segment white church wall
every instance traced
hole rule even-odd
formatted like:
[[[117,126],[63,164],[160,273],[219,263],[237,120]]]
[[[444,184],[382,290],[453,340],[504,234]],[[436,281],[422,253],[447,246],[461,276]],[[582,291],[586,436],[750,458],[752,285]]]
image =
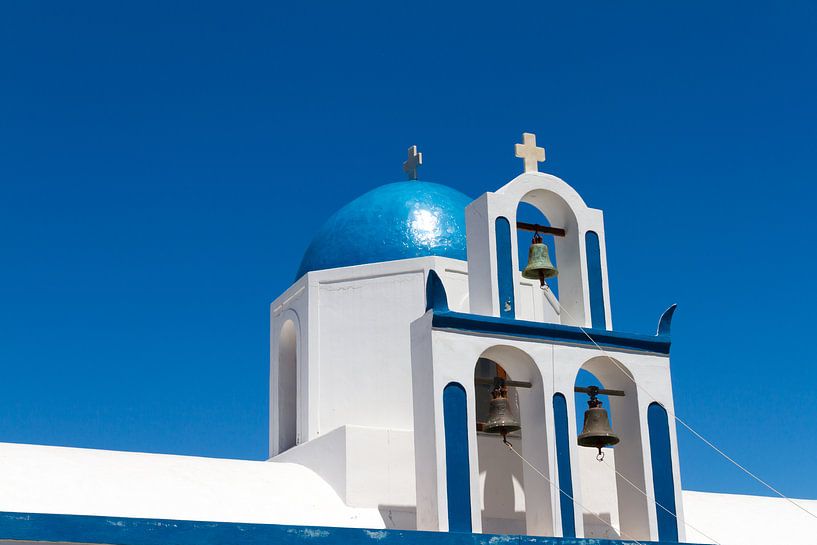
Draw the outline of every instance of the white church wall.
[[[321,398],[320,429],[323,433],[344,424],[403,429],[412,429],[410,390],[404,386],[410,382],[410,369],[408,358],[410,347],[408,324],[424,311],[425,272],[423,267],[362,278],[340,279],[320,279],[316,315],[320,338],[318,358]]]
[[[586,448],[578,448],[579,471],[583,477],[580,484],[582,503],[586,510],[581,513],[585,537],[611,539],[620,537],[620,523],[619,519],[616,474],[610,470],[607,464],[615,466],[615,448],[604,448],[604,462],[599,462],[596,458],[597,453],[594,449]]]
[[[478,446],[480,504],[483,532],[497,534],[524,534],[526,530],[525,509],[525,493],[523,483],[524,468],[521,460],[508,451],[497,434],[477,433]],[[517,448],[522,451],[521,443]]]
[[[538,281],[532,281],[519,276],[517,292],[516,319],[523,320],[551,323],[560,323],[561,319],[559,314],[560,308],[558,301],[552,293],[543,291],[540,287]]]
[[[285,323],[291,321],[298,326],[297,359],[297,422],[296,445],[345,424],[404,429],[411,429],[409,324],[425,311],[425,276],[431,268],[438,272],[452,295],[452,309],[468,311],[467,268],[464,262],[448,258],[428,257],[311,272],[300,279],[271,304],[270,353],[270,455],[274,456],[287,449],[278,447],[282,428],[290,414],[281,416],[282,392],[280,384],[281,333]],[[365,390],[364,403],[358,402]]]
[[[301,442],[302,438],[307,436],[308,422],[304,418],[308,413],[305,409],[308,404],[310,395],[308,369],[309,350],[307,333],[309,324],[307,286],[302,278],[294,284],[273,302],[270,307],[270,393],[269,416],[270,420],[269,455],[273,456]],[[282,355],[287,361],[282,373],[281,362]],[[293,333],[295,337],[294,355],[291,344]],[[293,355],[295,368],[291,369]],[[295,413],[290,412],[294,403]],[[294,442],[292,437],[294,423]]]
[[[295,325],[297,336],[297,431],[295,445],[345,424],[412,430],[411,394],[410,387],[409,324],[425,312],[425,278],[429,270],[435,270],[445,284],[451,311],[470,312],[468,263],[448,258],[428,257],[311,272],[303,277],[271,304],[270,402],[270,455],[274,456],[292,446],[291,442],[279,447],[282,429],[292,414],[282,415],[279,407],[289,401],[279,382],[282,328],[289,320]],[[535,283],[519,276],[520,299],[519,312],[521,319],[541,321],[557,319],[558,304],[552,306]],[[361,404],[360,392],[366,392]]]
[[[686,526],[687,542],[694,543],[711,543],[715,540],[722,545],[817,544],[815,536],[815,521],[813,517],[792,505],[785,498],[687,491],[683,491],[684,517],[680,518],[690,524]],[[795,502],[812,513],[817,514],[817,500],[796,499]]]
[[[346,505],[353,507],[366,507],[382,509],[413,510],[416,503],[415,492],[413,435],[411,431],[360,427],[356,426],[342,426],[285,452],[270,461],[296,463],[309,468],[330,484]]]
[[[301,448],[307,442],[342,426],[365,426],[385,430],[408,431],[412,439],[403,449],[411,463],[395,465],[394,471],[401,474],[399,481],[408,485],[414,495],[413,452],[413,417],[411,391],[410,323],[425,312],[425,280],[428,270],[434,269],[445,284],[451,310],[469,312],[468,278],[467,263],[447,258],[429,257],[343,268],[309,273],[272,304],[271,333],[271,455],[286,453],[288,449],[279,447],[282,426],[292,414],[281,415],[282,400],[287,401],[281,382],[281,358],[288,353],[281,341],[288,323],[297,328],[297,378],[298,406],[297,423],[299,448],[286,458],[295,461],[308,450]],[[543,294],[531,281],[522,279],[520,288],[529,290],[530,299],[525,308],[531,319],[543,316],[545,305]],[[406,500],[384,493],[381,502],[402,505]],[[333,464],[316,465],[304,462],[320,473]],[[344,482],[339,493],[350,502]],[[332,483],[341,482],[330,473],[326,477]],[[324,447],[314,446],[315,453]],[[373,487],[380,494],[381,488]]]
[[[356,508],[347,506],[329,485],[313,471],[298,464],[110,451],[90,449],[0,443],[0,511],[208,521],[369,528],[412,528],[412,508],[393,510],[394,520],[388,520],[389,510],[380,508]],[[709,536],[723,545],[767,545],[771,543],[806,543],[814,533],[814,519],[781,498],[683,491],[683,521],[688,522],[686,541],[692,543],[713,543]],[[817,500],[795,499],[797,503],[817,514]],[[598,505],[585,494],[588,508]],[[2,544],[19,544],[23,542],[0,540]]]
[[[328,484],[314,472],[298,464],[110,451],[102,450],[0,443],[0,511],[232,522],[376,528],[386,527],[378,510],[348,507]]]
[[[527,425],[521,444],[523,450],[529,440],[533,446],[527,449],[529,460],[555,482],[555,440],[552,427],[547,427],[546,422],[552,422],[551,385],[552,346],[548,344],[471,335],[431,329],[431,312],[412,324],[412,359],[414,383],[415,445],[418,509],[417,513],[418,529],[447,531],[449,527],[448,515],[443,392],[448,383],[458,383],[465,389],[468,401],[468,455],[469,459],[471,522],[473,531],[482,532],[482,492],[480,485],[479,443],[476,428],[474,370],[478,359],[484,356],[502,365],[513,379],[534,382],[531,395],[540,397],[537,415],[528,414]],[[522,470],[524,495],[526,533],[533,535],[553,535],[558,525],[558,492],[527,466]],[[524,406],[520,400],[520,411],[525,422],[526,408],[537,406],[531,402]],[[511,453],[506,451],[504,460],[510,460]],[[485,456],[493,456],[490,448]]]

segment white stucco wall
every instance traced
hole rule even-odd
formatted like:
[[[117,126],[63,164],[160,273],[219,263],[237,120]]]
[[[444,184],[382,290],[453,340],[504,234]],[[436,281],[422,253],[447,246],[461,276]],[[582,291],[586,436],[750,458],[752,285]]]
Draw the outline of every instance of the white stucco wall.
[[[376,509],[358,509],[347,507],[328,483],[304,466],[293,464],[123,452],[85,449],[0,443],[0,511],[41,513],[95,515],[191,520],[383,528],[385,524]]]
[[[352,508],[345,506],[331,486],[308,469],[297,464],[233,460],[0,443],[0,511],[177,519],[188,520],[377,528],[413,528],[413,510],[410,505],[394,511],[382,508]],[[817,544],[814,519],[780,498],[684,491],[683,496],[686,520],[724,545]],[[687,526],[687,541],[695,543],[711,542]],[[795,500],[816,514],[817,500]]]
[[[780,545],[789,544],[812,545],[817,544],[817,520],[781,498],[688,491],[683,492],[686,521],[723,545]],[[693,543],[713,543],[708,539],[687,525],[687,541]],[[807,509],[817,516],[817,500],[794,500]]]

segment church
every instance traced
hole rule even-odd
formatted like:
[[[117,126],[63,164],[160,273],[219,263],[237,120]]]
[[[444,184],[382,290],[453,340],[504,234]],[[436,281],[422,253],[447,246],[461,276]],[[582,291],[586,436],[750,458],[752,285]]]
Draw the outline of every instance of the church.
[[[270,306],[269,460],[251,461],[0,443],[0,542],[132,545],[363,543],[448,545],[510,543],[557,545],[682,542],[721,545],[817,543],[817,501],[684,491],[677,437],[688,425],[675,413],[671,377],[672,307],[656,308],[655,331],[624,332],[613,326],[603,211],[590,206],[565,180],[539,171],[546,153],[527,132],[515,149],[524,171],[474,199],[445,185],[420,180],[422,154],[413,145],[403,166],[407,180],[384,184],[353,200],[327,219],[292,270],[294,281]],[[518,217],[522,205],[536,211],[537,221]],[[649,268],[648,256],[628,256],[630,260]]]

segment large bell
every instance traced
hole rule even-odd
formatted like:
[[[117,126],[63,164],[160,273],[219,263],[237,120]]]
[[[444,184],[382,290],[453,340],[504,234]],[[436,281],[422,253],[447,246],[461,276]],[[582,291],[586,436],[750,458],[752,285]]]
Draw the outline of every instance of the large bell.
[[[509,433],[520,430],[521,428],[521,423],[514,413],[510,402],[507,396],[507,389],[502,381],[501,385],[497,385],[492,392],[492,398],[489,406],[488,419],[481,431],[488,433],[492,433],[501,434],[503,438]]]
[[[537,232],[533,238],[529,251],[528,261],[527,265],[522,273],[523,277],[529,279],[539,279],[540,285],[544,287],[545,279],[557,276],[558,271],[549,258],[549,251],[547,246],[542,242],[542,238]]]
[[[599,450],[599,456],[602,456],[602,448],[615,445],[620,442],[620,438],[614,434],[611,427],[607,410],[602,407],[602,402],[592,396],[590,401],[588,401],[589,408],[585,411],[584,418],[584,423],[582,432],[578,437],[578,443],[580,446],[596,448]]]

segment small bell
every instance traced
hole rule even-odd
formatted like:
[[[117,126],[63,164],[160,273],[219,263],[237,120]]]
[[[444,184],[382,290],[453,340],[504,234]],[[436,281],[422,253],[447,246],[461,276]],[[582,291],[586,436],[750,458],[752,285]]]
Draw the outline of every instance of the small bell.
[[[596,398],[598,388],[591,386],[590,399],[588,403],[589,408],[585,411],[583,428],[582,432],[578,437],[578,445],[586,447],[597,448],[599,452],[598,459],[603,459],[602,448],[615,445],[620,442],[620,438],[614,434],[611,427],[607,410],[602,407],[602,402]]]
[[[528,279],[538,279],[542,288],[545,284],[545,279],[558,276],[558,271],[549,258],[549,251],[547,245],[543,244],[542,237],[536,232],[529,250],[528,263],[521,275]]]
[[[488,419],[482,429],[485,433],[494,433],[501,434],[504,439],[507,434],[521,429],[521,424],[513,411],[507,395],[507,388],[503,379],[496,377],[489,408]]]

